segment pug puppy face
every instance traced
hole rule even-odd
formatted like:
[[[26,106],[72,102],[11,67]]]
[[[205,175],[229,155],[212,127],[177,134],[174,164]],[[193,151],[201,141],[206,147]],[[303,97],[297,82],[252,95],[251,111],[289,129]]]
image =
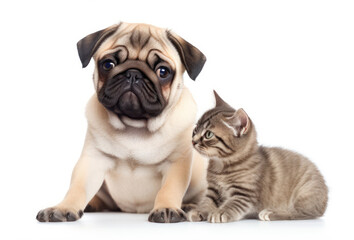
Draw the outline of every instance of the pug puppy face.
[[[195,47],[177,35],[165,29],[160,28],[145,24],[137,24],[121,23],[89,35],[78,42],[78,52],[84,68],[88,65],[92,56],[95,62],[94,84],[99,102],[108,110],[111,124],[120,129],[124,129],[127,125],[140,128],[146,127],[151,131],[156,131],[164,122],[166,115],[178,101],[183,87],[183,80],[182,76],[185,70],[193,80],[198,76],[206,60],[205,56]]]

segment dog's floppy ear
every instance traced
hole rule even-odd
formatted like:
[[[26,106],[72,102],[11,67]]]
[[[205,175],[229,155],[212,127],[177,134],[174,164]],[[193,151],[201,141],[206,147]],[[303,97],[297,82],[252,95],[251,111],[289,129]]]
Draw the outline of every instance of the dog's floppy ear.
[[[91,58],[105,39],[106,39],[114,33],[118,29],[119,25],[116,25],[111,27],[98,31],[87,36],[82,39],[77,43],[77,47],[79,56],[82,63],[82,67],[85,68],[89,63]]]
[[[205,56],[201,51],[185,40],[177,35],[172,33],[169,31],[167,31],[167,36],[169,40],[170,40],[177,50],[188,74],[192,80],[195,80],[201,71],[206,61],[206,57]]]

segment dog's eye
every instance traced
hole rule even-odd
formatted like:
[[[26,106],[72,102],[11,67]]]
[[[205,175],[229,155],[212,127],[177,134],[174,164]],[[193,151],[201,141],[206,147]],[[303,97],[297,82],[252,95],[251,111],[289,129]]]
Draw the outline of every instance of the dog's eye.
[[[170,74],[170,72],[169,68],[162,66],[158,68],[156,72],[156,74],[157,74],[159,78],[164,79],[168,78]]]
[[[213,137],[214,135],[214,133],[210,131],[206,131],[205,136],[206,139],[209,139]]]
[[[109,60],[105,60],[102,64],[102,68],[106,71],[108,71],[115,67],[115,65],[113,61],[108,59]]]

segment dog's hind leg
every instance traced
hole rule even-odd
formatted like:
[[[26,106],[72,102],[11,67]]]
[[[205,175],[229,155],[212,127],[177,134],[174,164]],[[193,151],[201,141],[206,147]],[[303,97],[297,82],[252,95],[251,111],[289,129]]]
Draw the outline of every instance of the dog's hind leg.
[[[116,211],[121,211],[120,209],[114,201],[111,196],[108,190],[106,183],[104,182],[97,194],[92,198],[86,207],[84,211],[85,212],[96,212],[111,211],[115,212]]]

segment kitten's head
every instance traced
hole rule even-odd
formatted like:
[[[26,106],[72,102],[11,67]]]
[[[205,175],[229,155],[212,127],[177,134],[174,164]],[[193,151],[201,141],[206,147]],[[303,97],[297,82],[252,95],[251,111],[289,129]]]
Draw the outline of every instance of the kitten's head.
[[[193,132],[192,141],[194,148],[203,155],[204,155],[212,159],[226,159],[229,157],[237,155],[242,156],[251,150],[256,143],[256,132],[250,119],[243,109],[236,110],[229,105],[214,91],[216,103],[215,107],[206,112],[198,121],[196,126]]]

